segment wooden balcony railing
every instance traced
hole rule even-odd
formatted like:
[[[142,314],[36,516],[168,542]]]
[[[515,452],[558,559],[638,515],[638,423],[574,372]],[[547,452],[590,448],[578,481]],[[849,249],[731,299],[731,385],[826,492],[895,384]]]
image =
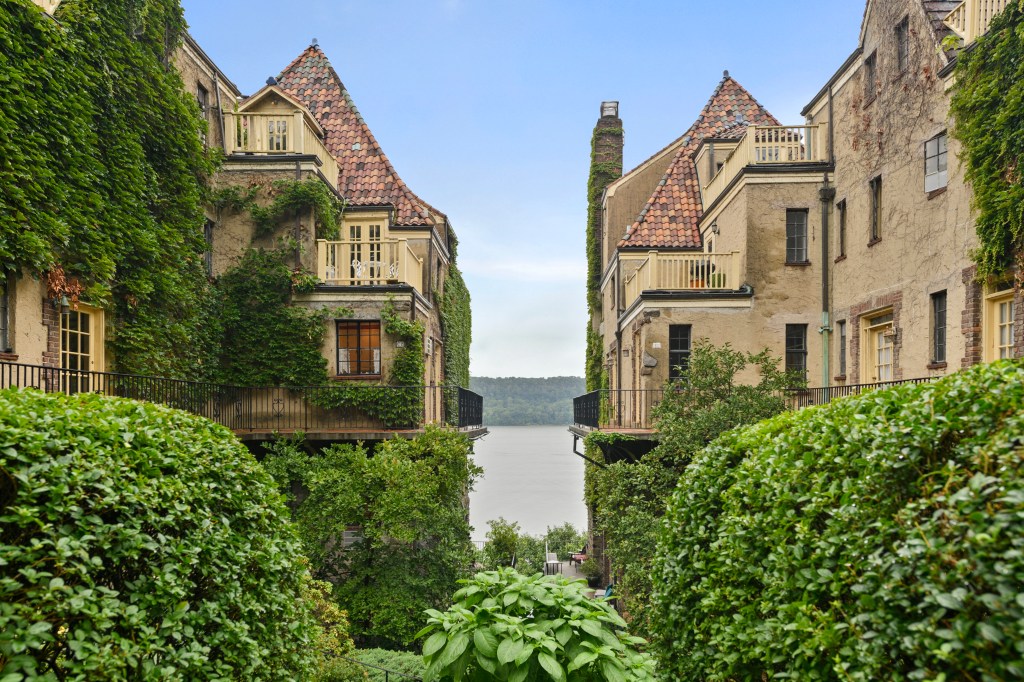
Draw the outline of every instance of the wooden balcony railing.
[[[737,146],[727,158],[725,164],[703,189],[703,204],[706,209],[723,193],[732,181],[744,168],[751,166],[808,163],[819,163],[827,160],[827,151],[821,124],[796,126],[750,126]]]
[[[225,126],[225,154],[264,154],[268,155],[289,154],[304,154],[317,156],[321,163],[321,171],[331,185],[337,189],[339,170],[336,161],[326,148],[318,133],[309,126],[301,113],[288,114],[241,113],[228,112],[224,114]]]
[[[334,241],[318,240],[318,260],[317,273],[319,281],[333,285],[378,285],[400,283],[409,284],[422,293],[423,262],[412,250],[404,238],[378,241]]]
[[[740,256],[739,252],[723,253],[661,253],[652,250],[640,266],[625,282],[625,300],[627,306],[633,303],[643,291],[668,290],[710,291],[715,290],[738,290],[742,284],[740,273]]]
[[[993,18],[1005,9],[1010,0],[963,0],[945,19],[943,23],[964,40],[965,45],[971,44],[987,32]]]

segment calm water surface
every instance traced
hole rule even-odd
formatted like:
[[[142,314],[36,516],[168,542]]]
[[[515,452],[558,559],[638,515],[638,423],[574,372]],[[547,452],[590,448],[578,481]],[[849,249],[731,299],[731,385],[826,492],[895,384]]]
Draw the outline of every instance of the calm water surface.
[[[485,470],[470,496],[470,521],[474,529],[471,537],[478,542],[485,539],[488,521],[499,517],[518,522],[522,531],[534,535],[543,535],[547,527],[569,522],[582,531],[586,526],[586,509],[583,500],[584,461],[572,452],[573,439],[566,426],[494,426],[489,428],[490,433],[475,444],[475,462]]]

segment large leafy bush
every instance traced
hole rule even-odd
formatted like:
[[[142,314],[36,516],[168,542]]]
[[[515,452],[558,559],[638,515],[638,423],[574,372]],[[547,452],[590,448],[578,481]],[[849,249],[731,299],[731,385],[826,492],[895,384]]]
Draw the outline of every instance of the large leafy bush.
[[[96,680],[303,679],[316,658],[310,646],[315,629],[300,597],[304,568],[284,505],[270,478],[226,429],[200,418],[163,407],[92,395],[69,396],[9,391],[0,392],[0,679]]]
[[[450,680],[522,682],[545,679],[561,682],[638,682],[654,679],[652,659],[636,649],[644,641],[625,632],[626,624],[605,600],[590,598],[583,582],[571,582],[562,576],[524,576],[509,567],[497,571],[479,573],[454,595],[455,602],[447,612],[429,611],[428,625],[419,635],[431,634],[424,643],[425,680]]]
[[[895,387],[784,415],[723,436],[697,456],[685,472],[669,506],[655,564],[652,626],[664,673],[676,680],[927,680],[1003,680],[1024,678],[1024,367],[1018,361],[977,367],[931,384]]]

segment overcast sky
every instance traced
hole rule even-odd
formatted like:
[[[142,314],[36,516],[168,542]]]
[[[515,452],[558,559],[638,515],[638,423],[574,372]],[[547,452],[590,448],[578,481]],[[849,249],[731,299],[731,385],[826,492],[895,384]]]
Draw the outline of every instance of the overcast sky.
[[[245,94],[254,92],[317,38],[397,172],[418,195],[448,215],[460,239],[459,260],[473,299],[472,374],[479,376],[582,376],[586,317],[584,244],[590,137],[602,100],[618,100],[625,131],[625,167],[630,169],[683,133],[696,117],[726,69],[784,124],[802,123],[799,112],[855,48],[864,6],[863,0],[813,0],[703,2],[670,0],[182,0],[193,37]]]

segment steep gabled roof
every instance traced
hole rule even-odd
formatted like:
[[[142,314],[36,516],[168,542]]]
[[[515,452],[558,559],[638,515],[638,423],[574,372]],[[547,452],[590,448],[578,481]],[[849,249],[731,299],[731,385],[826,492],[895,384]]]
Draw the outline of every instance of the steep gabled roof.
[[[701,196],[695,164],[692,157],[705,137],[734,137],[741,126],[752,125],[781,125],[778,121],[726,72],[724,77],[694,123],[683,137],[683,144],[677,152],[667,171],[642,211],[619,244],[619,248],[697,248],[702,245],[697,223],[702,215]]]
[[[303,103],[320,123],[325,132],[325,145],[340,165],[339,189],[351,206],[394,206],[395,224],[401,226],[431,225],[444,222],[445,216],[415,195],[398,175],[356,107],[350,95],[325,54],[317,45],[311,45],[280,73],[277,79],[279,87]]]

